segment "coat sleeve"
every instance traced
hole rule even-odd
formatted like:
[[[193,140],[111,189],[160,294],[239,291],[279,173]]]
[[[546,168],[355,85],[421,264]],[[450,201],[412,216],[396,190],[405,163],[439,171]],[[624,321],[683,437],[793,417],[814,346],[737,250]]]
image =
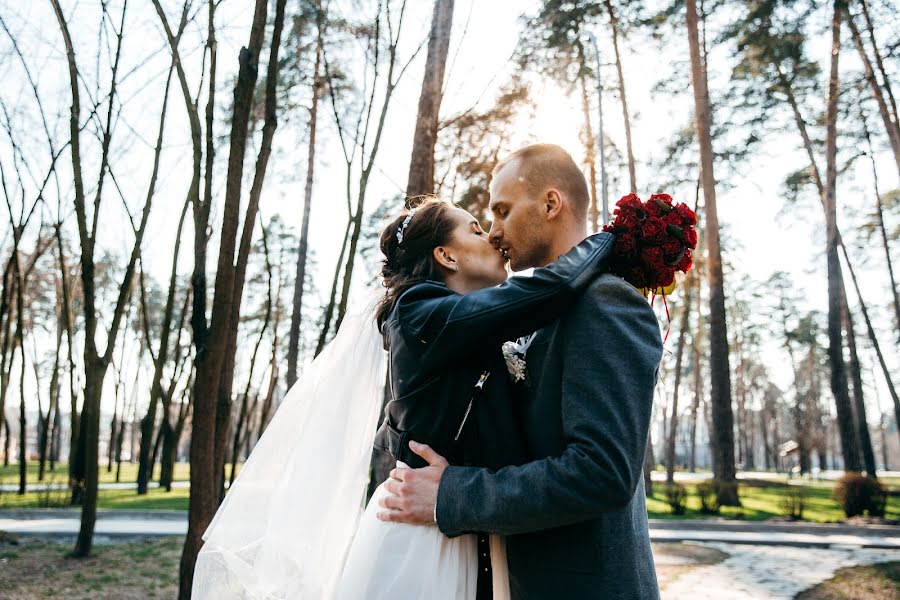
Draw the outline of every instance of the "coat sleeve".
[[[658,324],[650,305],[632,286],[610,275],[597,281],[572,308],[563,325],[564,339],[561,349],[565,354],[561,386],[561,421],[566,449],[559,455],[495,471],[482,468],[450,467],[445,470],[439,489],[436,512],[439,529],[450,537],[471,532],[488,532],[508,535],[558,527],[597,518],[603,513],[622,509],[631,501],[641,476],[649,429],[654,389],[662,348]]]
[[[504,342],[533,332],[559,316],[577,294],[606,269],[615,238],[611,233],[601,233],[590,236],[567,253],[546,267],[535,269],[531,277],[514,276],[498,287],[479,290],[466,294],[435,294],[433,287],[441,284],[431,283],[420,284],[409,289],[397,301],[397,318],[409,347],[420,349],[423,368],[428,369],[475,349],[500,345]]]

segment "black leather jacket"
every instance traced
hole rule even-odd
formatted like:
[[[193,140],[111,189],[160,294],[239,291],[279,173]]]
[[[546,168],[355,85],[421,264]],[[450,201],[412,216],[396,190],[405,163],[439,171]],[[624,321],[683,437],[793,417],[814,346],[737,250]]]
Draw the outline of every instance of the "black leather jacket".
[[[529,461],[501,349],[503,342],[532,333],[560,316],[578,292],[606,268],[615,237],[604,232],[589,237],[549,266],[535,269],[531,277],[513,277],[499,286],[460,295],[438,282],[430,281],[415,285],[401,295],[384,325],[385,346],[389,351],[389,400],[385,408],[385,417],[375,437],[375,448],[416,468],[427,464],[408,448],[409,439],[428,444],[452,464],[484,466],[494,469]],[[373,475],[379,483],[387,477],[393,461],[380,460]],[[486,371],[490,373],[480,392],[475,392],[477,382]],[[474,392],[471,413],[465,416]]]

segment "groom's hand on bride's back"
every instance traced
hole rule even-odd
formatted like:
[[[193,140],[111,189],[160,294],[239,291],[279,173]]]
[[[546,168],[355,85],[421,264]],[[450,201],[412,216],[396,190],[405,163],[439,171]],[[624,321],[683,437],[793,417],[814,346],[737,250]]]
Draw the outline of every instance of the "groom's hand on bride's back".
[[[435,509],[440,481],[444,471],[449,464],[446,459],[438,454],[427,445],[410,441],[410,449],[425,460],[429,466],[417,469],[398,467],[391,471],[390,476],[384,485],[389,493],[380,499],[381,511],[376,515],[380,520],[413,524],[435,524]]]

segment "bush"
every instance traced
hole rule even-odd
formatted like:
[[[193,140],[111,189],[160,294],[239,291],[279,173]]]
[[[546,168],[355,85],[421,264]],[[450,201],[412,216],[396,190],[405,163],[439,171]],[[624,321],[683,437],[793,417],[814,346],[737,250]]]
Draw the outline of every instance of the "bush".
[[[683,515],[686,509],[687,491],[683,485],[678,483],[673,483],[665,488],[666,500],[670,507],[673,515]]]
[[[697,486],[697,491],[701,507],[700,512],[704,514],[718,514],[721,507],[718,498],[718,486],[716,480],[700,482]]]
[[[834,491],[834,498],[841,504],[847,518],[866,514],[873,517],[884,517],[887,500],[887,489],[874,478],[865,476],[859,473],[848,472],[838,481]]]
[[[709,480],[701,483],[697,485],[697,490],[701,506],[701,512],[705,514],[719,514],[721,507],[726,504],[721,501],[723,497],[727,498],[732,496],[737,499],[737,495],[738,486],[737,482],[728,482],[717,480]],[[740,506],[739,501],[735,506]]]
[[[804,485],[788,485],[786,489],[785,493],[780,502],[780,506],[783,516],[797,520],[802,520],[808,493]]]

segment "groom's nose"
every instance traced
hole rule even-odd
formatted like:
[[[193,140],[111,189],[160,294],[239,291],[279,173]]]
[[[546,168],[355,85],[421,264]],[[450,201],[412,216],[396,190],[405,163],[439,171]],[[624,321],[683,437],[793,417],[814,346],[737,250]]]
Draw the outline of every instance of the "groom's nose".
[[[502,238],[502,231],[494,225],[492,224],[488,237],[489,241],[495,248],[499,248]]]

